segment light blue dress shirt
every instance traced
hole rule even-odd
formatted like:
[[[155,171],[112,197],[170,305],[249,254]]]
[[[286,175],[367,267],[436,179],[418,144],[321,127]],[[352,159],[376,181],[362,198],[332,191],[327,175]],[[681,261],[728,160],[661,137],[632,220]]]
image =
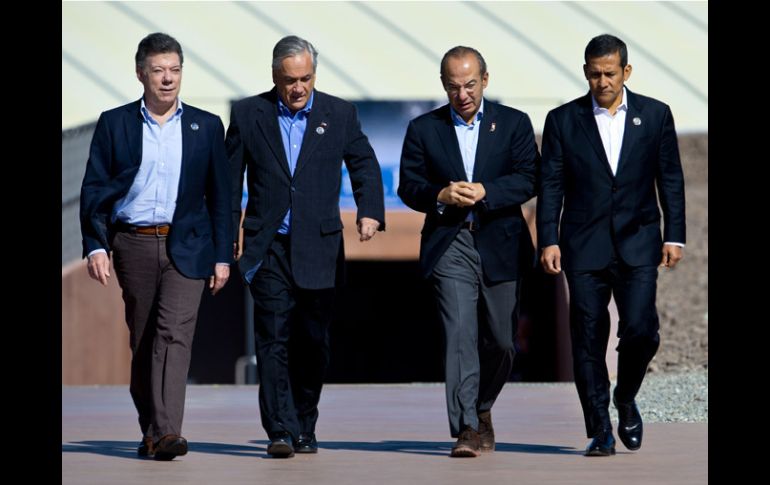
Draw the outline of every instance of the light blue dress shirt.
[[[293,177],[307,125],[307,118],[312,108],[314,97],[313,91],[305,107],[294,114],[286,107],[280,98],[278,101],[278,119],[284,150],[289,166],[290,172]],[[291,208],[289,208],[278,230],[279,234],[288,234],[290,231],[290,224]]]
[[[177,198],[182,162],[182,119],[183,107],[180,99],[177,109],[162,127],[150,114],[142,97],[140,110],[143,120],[142,157],[140,168],[127,194],[114,205],[112,220],[140,226],[169,224],[172,222]]]
[[[478,142],[480,126],[483,116],[484,104],[484,100],[482,99],[480,107],[472,123],[468,124],[462,118],[450,105],[450,111],[460,149],[466,177],[468,182],[473,182],[473,173]]]
[[[478,111],[471,124],[469,124],[454,110],[450,103],[450,112],[459,146],[467,181],[473,183],[473,173],[475,165],[475,160],[481,123],[483,116],[484,102],[483,97]],[[437,208],[438,212],[443,214],[445,204],[437,202]],[[473,221],[473,213],[471,210],[466,219],[468,221]]]

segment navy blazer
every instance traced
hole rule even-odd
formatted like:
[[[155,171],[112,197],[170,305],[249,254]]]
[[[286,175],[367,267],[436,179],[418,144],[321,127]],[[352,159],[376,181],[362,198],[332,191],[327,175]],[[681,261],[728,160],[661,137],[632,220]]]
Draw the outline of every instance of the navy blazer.
[[[213,274],[216,262],[232,262],[232,249],[230,209],[230,191],[227,162],[224,146],[224,128],[220,117],[184,103],[182,117],[182,161],[177,200],[167,244],[169,257],[179,272],[189,278],[204,278]],[[143,141],[143,120],[140,110],[140,99],[132,103],[101,113],[93,137],[80,195],[80,216],[84,258],[95,249],[102,248],[109,252],[115,232],[111,219],[114,203],[128,192],[141,164]]]
[[[480,228],[475,235],[476,246],[481,258],[484,274],[491,282],[510,281],[519,277],[522,264],[531,267],[534,253],[532,241],[520,206],[535,195],[536,171],[539,156],[531,122],[524,112],[486,100],[480,128],[472,181],[482,183],[486,191],[485,199],[471,207],[446,206],[442,214],[437,211],[437,199],[439,192],[453,181],[467,181],[455,129],[451,117],[449,104],[416,118],[409,123],[402,150],[398,194],[407,206],[426,215],[421,237],[420,266],[423,277],[428,278],[437,262],[456,236],[470,211],[475,211]]]
[[[231,165],[233,237],[237,242],[241,208],[241,198],[244,172],[247,168],[248,199],[243,226],[244,231],[243,252],[239,264],[242,275],[262,261],[287,211],[291,206],[290,253],[291,269],[295,284],[304,289],[321,289],[335,286],[338,268],[345,261],[339,203],[341,184],[341,170],[343,161],[347,166],[358,211],[357,218],[367,217],[380,221],[380,231],[385,228],[384,199],[381,171],[375,153],[361,129],[355,108],[351,103],[316,90],[296,167],[292,176],[286,157],[278,122],[277,94],[275,89],[239,101],[233,105],[226,137],[226,147]]]
[[[660,101],[633,93],[626,88],[628,109],[623,140],[616,175],[612,174],[593,113],[590,93],[550,111],[547,116],[543,136],[542,182],[539,191],[537,218],[539,244],[541,248],[556,244],[560,246],[562,268],[566,270],[598,270],[607,266],[613,253],[613,241],[621,259],[630,266],[657,265],[661,259],[662,244],[658,200],[663,213],[665,241],[685,243],[685,207],[684,182],[673,118],[669,107]]]

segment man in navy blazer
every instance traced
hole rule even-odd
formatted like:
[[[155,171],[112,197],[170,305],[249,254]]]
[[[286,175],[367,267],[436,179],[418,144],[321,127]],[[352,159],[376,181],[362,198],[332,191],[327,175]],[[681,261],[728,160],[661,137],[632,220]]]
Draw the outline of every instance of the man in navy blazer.
[[[586,450],[586,456],[607,456],[615,453],[615,443],[608,411],[610,384],[605,359],[610,328],[608,305],[613,294],[619,312],[617,384],[612,398],[619,415],[618,435],[629,450],[638,450],[642,441],[642,418],[634,401],[647,368],[659,345],[659,323],[655,304],[657,265],[672,269],[682,257],[685,240],[685,210],[684,183],[672,113],[668,106],[654,99],[633,93],[624,86],[631,73],[625,42],[606,33],[591,40],[585,50],[584,73],[590,88],[589,93],[549,112],[544,128],[542,176],[537,207],[538,246],[542,249],[541,262],[547,273],[557,274],[564,268],[570,292],[570,319],[575,381],[584,415],[587,437],[592,439]],[[661,239],[659,203],[664,217],[664,231]]]
[[[358,210],[357,223],[361,241],[369,240],[379,230],[384,230],[384,200],[381,173],[375,154],[361,128],[354,105],[314,89],[318,52],[307,40],[288,35],[274,46],[272,69],[274,87],[271,91],[239,101],[233,105],[226,140],[226,146],[232,169],[232,214],[235,230],[233,238],[237,246],[244,170],[247,175],[248,200],[243,221],[243,246],[238,265],[253,297],[261,422],[271,442],[266,452],[276,458],[292,457],[294,453],[317,453],[315,429],[323,377],[329,362],[329,325],[331,321],[334,292],[344,259],[339,203],[342,161],[347,165]]]
[[[476,49],[458,45],[447,52],[441,61],[441,80],[450,103],[410,121],[403,145],[398,193],[407,206],[426,214],[420,245],[420,268],[423,276],[432,282],[445,332],[445,370],[447,406],[451,436],[458,439],[451,452],[452,457],[476,457],[482,451],[494,451],[495,443],[491,417],[491,407],[511,373],[518,313],[519,280],[525,267],[533,265],[533,244],[520,207],[534,195],[536,166],[539,156],[531,123],[526,113],[490,101],[482,96],[490,77],[484,59]]]
[[[143,437],[137,454],[167,461],[187,452],[187,442],[181,435],[186,382],[198,309],[206,277],[213,295],[228,281],[232,252],[229,173],[224,145],[224,127],[218,116],[182,103],[178,98],[182,75],[183,53],[179,43],[167,34],[153,33],[141,40],[136,55],[136,75],[145,88],[141,100],[101,113],[94,133],[81,192],[80,216],[84,258],[88,257],[89,276],[106,286],[110,277],[110,251],[123,296],[132,352],[130,392],[139,415],[139,422]]]

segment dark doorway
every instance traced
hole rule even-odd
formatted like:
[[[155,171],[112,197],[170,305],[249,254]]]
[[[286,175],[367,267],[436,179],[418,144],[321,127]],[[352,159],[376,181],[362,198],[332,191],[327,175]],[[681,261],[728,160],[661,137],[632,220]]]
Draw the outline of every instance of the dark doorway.
[[[336,313],[330,330],[331,360],[326,379],[330,383],[443,382],[443,329],[439,321],[430,284],[419,276],[417,261],[347,261],[346,266],[346,283],[338,292]],[[200,384],[234,384],[236,361],[254,348],[246,343],[252,335],[245,322],[246,292],[236,265],[232,266],[231,278],[226,287],[214,298],[205,290],[200,309],[188,382]],[[556,381],[554,280],[537,269],[527,274],[522,283],[519,327],[516,342],[517,352],[510,381]],[[254,382],[254,368],[246,370],[249,384]]]

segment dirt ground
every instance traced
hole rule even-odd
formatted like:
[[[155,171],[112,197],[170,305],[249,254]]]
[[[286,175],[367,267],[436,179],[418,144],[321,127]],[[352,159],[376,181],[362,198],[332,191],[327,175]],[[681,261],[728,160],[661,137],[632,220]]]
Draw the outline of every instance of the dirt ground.
[[[659,274],[657,303],[660,320],[661,345],[649,368],[649,372],[669,373],[708,368],[708,135],[680,135],[680,149],[685,177],[687,240],[683,259],[673,271],[661,270]]]

